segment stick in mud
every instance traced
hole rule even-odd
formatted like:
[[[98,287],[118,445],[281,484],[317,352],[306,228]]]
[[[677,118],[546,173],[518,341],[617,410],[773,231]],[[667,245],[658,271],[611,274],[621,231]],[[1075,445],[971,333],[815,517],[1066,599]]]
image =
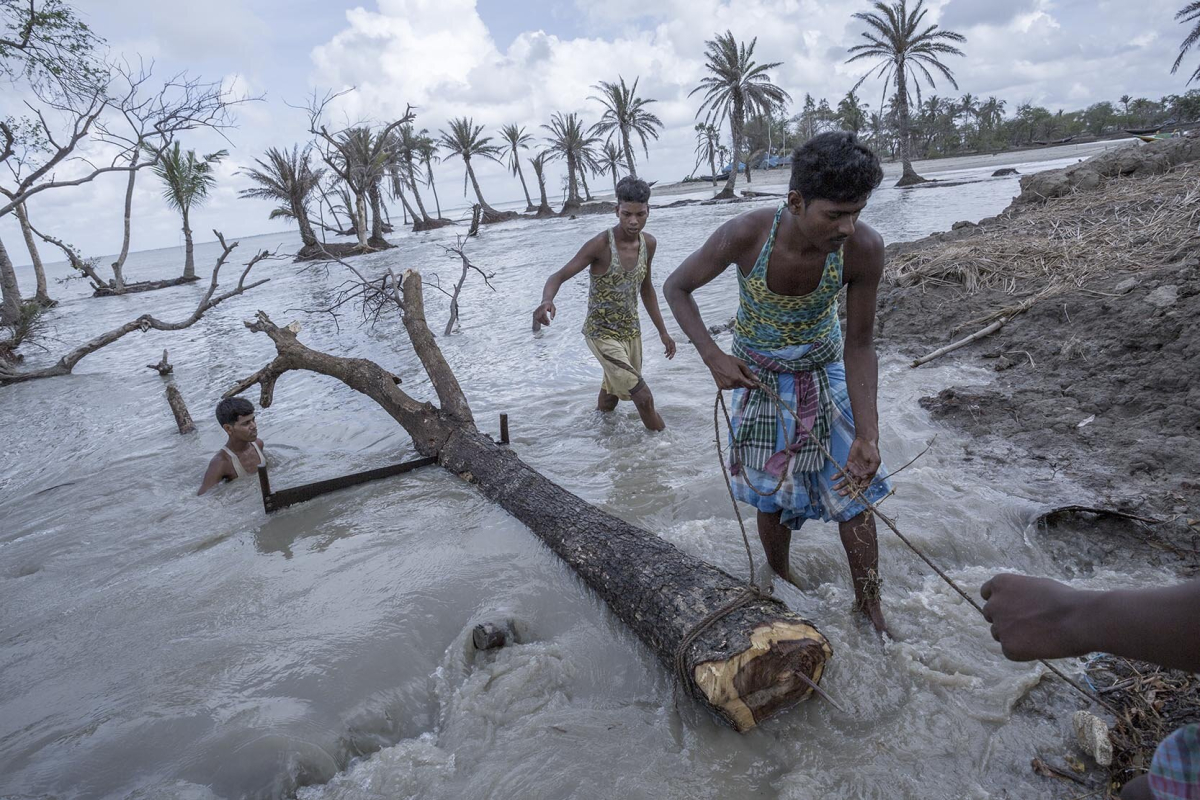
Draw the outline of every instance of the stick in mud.
[[[172,382],[166,389],[166,397],[180,434],[187,434],[195,431],[195,425],[187,408],[181,392]]]

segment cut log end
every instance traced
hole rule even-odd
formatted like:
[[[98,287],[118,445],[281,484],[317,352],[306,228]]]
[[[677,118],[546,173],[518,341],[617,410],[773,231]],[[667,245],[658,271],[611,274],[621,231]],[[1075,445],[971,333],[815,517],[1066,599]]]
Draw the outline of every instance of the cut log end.
[[[813,692],[812,686],[800,676],[805,676],[813,684],[819,683],[827,662],[832,656],[832,649],[823,635],[813,627],[801,622],[779,620],[756,628],[751,635],[749,648],[726,659],[697,664],[693,671],[693,679],[712,707],[724,716],[738,732],[746,732],[762,721],[808,698]]]

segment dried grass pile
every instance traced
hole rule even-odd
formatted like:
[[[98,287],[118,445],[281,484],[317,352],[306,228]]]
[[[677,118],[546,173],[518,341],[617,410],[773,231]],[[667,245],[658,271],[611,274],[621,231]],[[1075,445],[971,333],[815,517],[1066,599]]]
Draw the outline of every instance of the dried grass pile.
[[[1174,262],[1200,249],[1200,162],[1190,162],[1161,175],[1146,177],[1116,177],[1104,179],[1098,188],[1078,191],[1035,206],[1014,206],[986,224],[969,230],[965,235],[893,256],[886,274],[898,286],[960,285],[970,294],[983,289],[1001,290],[1025,301],[1005,311],[1024,311],[1034,302],[1070,289],[1085,289],[1090,281],[1107,273],[1144,271]]]

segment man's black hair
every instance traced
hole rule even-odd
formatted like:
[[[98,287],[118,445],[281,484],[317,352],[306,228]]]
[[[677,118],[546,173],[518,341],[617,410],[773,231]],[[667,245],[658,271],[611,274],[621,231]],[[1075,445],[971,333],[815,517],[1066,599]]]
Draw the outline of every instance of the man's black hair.
[[[255,410],[252,402],[240,397],[234,397],[221,400],[216,407],[216,416],[220,425],[235,424],[240,417],[254,414]]]
[[[793,151],[790,190],[798,191],[806,202],[818,199],[856,203],[864,200],[882,183],[883,171],[878,158],[870,149],[858,142],[854,134],[841,131],[817,135]]]
[[[618,205],[623,202],[648,203],[651,193],[651,188],[645,181],[631,176],[626,176],[617,183],[616,190],[616,198]]]

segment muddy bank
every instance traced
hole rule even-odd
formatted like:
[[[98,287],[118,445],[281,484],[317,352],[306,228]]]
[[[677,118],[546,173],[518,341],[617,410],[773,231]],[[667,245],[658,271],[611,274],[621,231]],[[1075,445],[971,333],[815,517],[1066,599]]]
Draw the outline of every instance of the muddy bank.
[[[887,278],[879,296],[880,345],[916,358],[1002,319],[1001,330],[941,358],[992,370],[995,380],[951,385],[920,401],[931,414],[974,435],[985,451],[1076,482],[1093,495],[1089,500],[1167,520],[1162,525],[1080,523],[1060,531],[1063,548],[1106,564],[1135,552],[1153,561],[1178,559],[1188,573],[1200,567],[1200,264],[1200,161],[1200,140],[1183,140],[1126,149],[1023,182],[1024,193],[1003,213],[978,224],[958,223],[952,231],[888,248]],[[1081,549],[1078,532],[1094,533]]]

